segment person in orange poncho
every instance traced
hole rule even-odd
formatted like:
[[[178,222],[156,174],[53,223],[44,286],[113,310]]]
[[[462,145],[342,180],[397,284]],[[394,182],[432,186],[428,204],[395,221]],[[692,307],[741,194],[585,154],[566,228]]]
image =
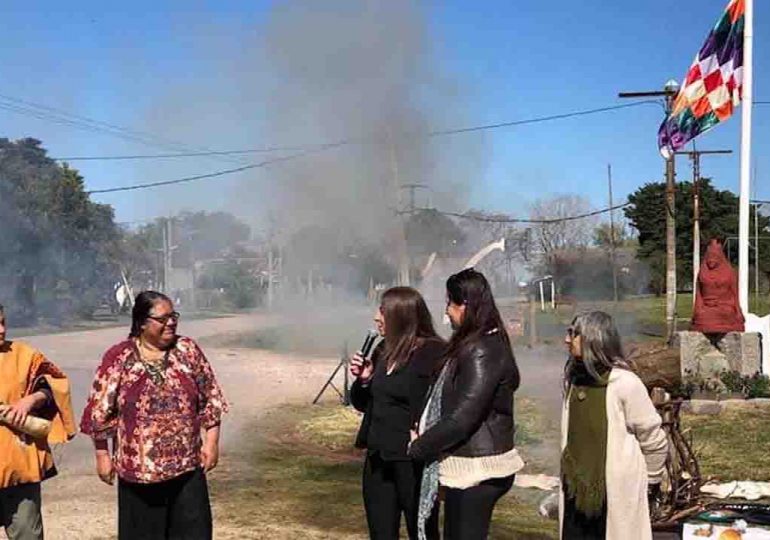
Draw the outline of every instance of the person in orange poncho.
[[[0,424],[0,522],[10,540],[43,540],[40,482],[55,475],[56,471],[49,444],[63,443],[74,437],[77,431],[72,412],[69,382],[63,372],[40,353],[28,345],[14,341],[6,341],[6,321],[4,309],[0,304],[0,404],[7,406]],[[37,439],[25,434],[17,428],[23,425],[29,415],[44,418],[51,421],[51,429],[46,439]]]

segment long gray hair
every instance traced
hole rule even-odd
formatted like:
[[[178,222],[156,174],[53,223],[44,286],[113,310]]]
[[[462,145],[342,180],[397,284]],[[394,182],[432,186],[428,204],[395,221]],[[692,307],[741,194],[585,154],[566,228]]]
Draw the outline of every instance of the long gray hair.
[[[581,342],[582,356],[579,360],[571,356],[565,368],[565,384],[569,384],[569,380],[577,362],[581,362],[590,376],[595,380],[599,381],[602,373],[607,373],[612,367],[634,371],[636,367],[624,355],[620,336],[611,316],[603,311],[589,311],[577,315],[570,324],[570,329],[574,336],[580,336]]]

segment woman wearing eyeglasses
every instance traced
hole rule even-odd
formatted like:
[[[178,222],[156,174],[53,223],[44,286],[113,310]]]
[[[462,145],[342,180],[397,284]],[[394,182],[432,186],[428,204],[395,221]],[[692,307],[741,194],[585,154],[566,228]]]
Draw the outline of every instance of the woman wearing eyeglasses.
[[[158,292],[145,291],[136,296],[132,313],[132,324],[129,336],[106,352],[97,371],[81,422],[81,430],[94,440],[97,473],[100,479],[111,486],[118,476],[118,526],[120,539],[166,539],[207,540],[212,538],[212,520],[205,474],[218,463],[220,420],[227,406],[210,364],[193,339],[177,335],[179,316],[168,297]]]
[[[565,540],[602,539],[613,540],[652,540],[648,497],[657,492],[665,467],[668,443],[661,421],[644,385],[623,355],[620,337],[610,315],[600,311],[593,311],[576,316],[564,337],[569,356],[565,371],[565,398],[562,418],[561,463],[562,493],[560,509],[561,537]]]

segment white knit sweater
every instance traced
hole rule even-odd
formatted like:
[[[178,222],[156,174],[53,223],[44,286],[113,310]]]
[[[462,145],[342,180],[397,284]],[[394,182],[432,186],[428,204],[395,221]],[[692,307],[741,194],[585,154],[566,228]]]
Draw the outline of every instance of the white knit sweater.
[[[524,467],[524,462],[515,448],[502,454],[478,457],[465,457],[449,455],[441,460],[439,464],[439,481],[442,486],[459,489],[466,489],[477,485],[486,480],[494,478],[504,478],[515,474]]]
[[[612,369],[606,393],[607,423],[606,489],[607,493],[607,525],[606,540],[652,540],[652,535],[647,495],[648,483],[659,483],[664,472],[668,446],[667,436],[661,426],[661,419],[650,399],[647,390],[638,376],[628,370]],[[566,447],[569,418],[569,396],[566,396],[562,413],[561,448]],[[560,501],[560,524],[563,517],[563,492]]]

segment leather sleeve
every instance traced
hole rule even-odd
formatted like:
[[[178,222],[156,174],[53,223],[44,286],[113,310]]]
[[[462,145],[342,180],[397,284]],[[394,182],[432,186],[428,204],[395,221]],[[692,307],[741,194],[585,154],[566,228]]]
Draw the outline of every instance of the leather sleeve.
[[[514,354],[512,352],[511,359],[513,364],[512,383],[512,387],[514,392],[518,390],[521,382],[520,372],[518,368],[517,362]]]
[[[437,368],[440,363],[445,347],[444,342],[427,343],[415,352],[408,367],[411,371],[411,375],[409,381],[409,402],[411,423],[413,426],[419,421],[423,408],[426,399],[426,395],[431,385],[432,380]]]
[[[438,422],[411,444],[410,454],[414,459],[427,462],[434,461],[443,452],[466,440],[478,430],[489,411],[501,374],[501,359],[499,355],[491,355],[487,347],[478,344],[458,359],[456,366],[455,395],[456,404],[453,410],[443,415]]]

